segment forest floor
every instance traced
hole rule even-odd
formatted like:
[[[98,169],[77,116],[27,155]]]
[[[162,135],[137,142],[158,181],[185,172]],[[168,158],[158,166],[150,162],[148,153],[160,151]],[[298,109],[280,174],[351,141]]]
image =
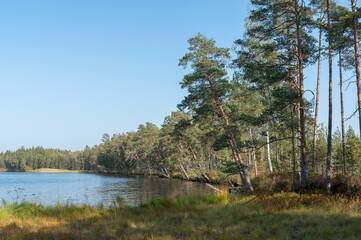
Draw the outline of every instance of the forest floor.
[[[12,204],[6,203],[0,210],[0,239],[361,239],[361,206],[359,198],[344,198],[336,195],[330,196],[317,194],[275,193],[277,194],[251,195],[223,194],[216,196],[188,196],[175,199],[155,199],[136,207],[124,206],[122,200],[118,199],[111,208],[83,206],[46,206],[29,203]]]

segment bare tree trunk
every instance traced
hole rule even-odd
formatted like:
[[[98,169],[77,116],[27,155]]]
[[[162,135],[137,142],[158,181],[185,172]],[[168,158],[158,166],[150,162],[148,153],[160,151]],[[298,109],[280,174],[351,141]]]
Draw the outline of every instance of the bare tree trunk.
[[[249,129],[250,139],[252,143],[252,161],[253,163],[255,176],[259,175],[258,174],[257,168],[256,155],[254,146],[253,141],[253,139],[252,130],[250,126]]]
[[[270,150],[269,133],[269,127],[270,129],[269,125],[271,124],[267,124],[266,138],[267,144],[267,157],[269,169],[270,172],[273,172],[273,168],[270,155]],[[269,104],[271,105],[272,102],[270,90],[270,87],[268,87],[268,94]]]
[[[360,134],[360,138],[361,136],[361,85],[360,72],[359,53],[358,34],[357,30],[358,28],[358,22],[356,16],[353,22],[354,43],[355,55],[356,75],[357,84],[358,102],[359,122]],[[355,2],[355,0],[351,0],[351,5],[353,14],[354,13],[356,13]]]
[[[256,151],[253,147],[253,161],[255,176],[259,175],[258,174],[257,159],[256,156]]]
[[[213,151],[212,147],[210,147],[209,158],[209,170],[213,170],[213,162],[212,164]]]
[[[303,59],[302,42],[301,31],[300,27],[299,20],[297,20],[296,23],[297,44],[298,58],[298,68],[299,80],[300,102],[299,107],[300,117],[300,134],[301,156],[301,186],[307,185],[308,179],[307,156],[306,151],[306,135],[305,120],[304,97],[304,88],[303,79],[304,81],[303,72]],[[298,1],[296,1],[295,4],[295,10],[299,15],[299,10]]]
[[[188,143],[187,142],[188,148],[195,162],[197,162],[197,157],[193,150],[192,146]]]
[[[316,158],[316,154],[317,134],[317,129],[318,115],[319,95],[320,76],[321,62],[321,57],[322,37],[322,29],[320,26],[319,33],[319,42],[318,61],[318,69],[317,78],[316,97],[315,116],[314,128],[313,137],[313,152],[312,167],[314,170]],[[320,17],[320,21],[322,21],[322,11],[321,9]]]
[[[267,136],[267,158],[270,172],[273,172],[273,170],[270,154],[270,150],[269,135],[269,131],[266,132]]]
[[[344,117],[344,113],[343,94],[343,88],[342,69],[342,55],[341,48],[339,48],[339,62],[340,80],[340,94],[341,112],[341,119],[342,137],[343,155],[344,169],[344,173],[346,176],[347,172],[347,162],[346,145],[345,134]]]
[[[183,166],[182,165],[181,163],[179,167],[180,169],[180,170],[188,181],[190,180],[190,179]]]
[[[292,124],[292,157],[293,170],[292,179],[292,192],[295,192],[295,187],[296,169],[296,161],[295,144],[295,132],[294,127],[292,122]],[[294,112],[295,110],[293,105],[291,105],[291,118],[293,122],[294,119]]]
[[[280,158],[279,147],[279,143],[277,142],[275,143],[276,151],[276,160],[277,170],[279,171],[281,167],[280,164]]]
[[[208,176],[204,173],[200,175],[202,176],[200,177],[204,177],[203,178],[207,183],[211,183],[211,181]]]
[[[202,170],[200,165],[198,164],[198,167],[201,169],[199,169],[201,173],[200,174],[196,174],[199,176],[204,179],[207,183],[210,183],[211,181],[208,176],[204,173],[202,173]],[[193,149],[190,143],[187,143],[188,147],[189,150],[195,162],[198,163],[198,158],[197,158],[196,154],[195,154]]]
[[[170,178],[170,175],[165,167],[162,167],[163,173],[164,171],[164,176],[167,176],[165,177]]]
[[[330,174],[331,153],[332,151],[332,47],[331,43],[332,41],[330,33],[331,26],[330,21],[330,11],[329,0],[327,0],[327,16],[329,36],[328,37],[328,41],[329,47],[328,45],[329,51],[329,106],[328,127],[327,148],[326,173],[326,189],[327,193],[331,193]]]
[[[229,139],[230,146],[235,160],[239,165],[240,167],[240,175],[244,184],[245,184],[253,194],[254,190],[254,189],[246,170],[246,169],[242,160],[239,152],[237,148],[236,140],[235,139],[232,131],[229,124],[228,119],[226,116],[222,106],[218,97],[215,97],[215,101],[217,105],[224,122],[226,132],[227,132]]]
[[[247,153],[248,151],[247,165],[250,165],[252,156],[250,155],[252,155],[252,151],[251,148],[246,149],[248,150]]]

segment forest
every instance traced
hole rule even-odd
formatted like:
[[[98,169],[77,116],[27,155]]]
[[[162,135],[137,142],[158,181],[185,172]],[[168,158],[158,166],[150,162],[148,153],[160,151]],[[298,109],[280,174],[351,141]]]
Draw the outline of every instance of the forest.
[[[117,172],[154,173],[167,177],[178,175],[190,180],[193,176],[207,182],[213,182],[214,176],[225,181],[236,182],[238,177],[250,192],[254,192],[254,178],[275,172],[284,175],[292,185],[292,191],[308,186],[311,178],[317,176],[324,179],[324,190],[331,192],[331,179],[339,175],[361,177],[361,146],[360,135],[351,126],[345,130],[345,121],[350,117],[344,114],[344,104],[358,105],[351,117],[358,117],[361,132],[361,91],[359,43],[361,9],[355,7],[355,0],[349,1],[349,6],[338,5],[332,0],[297,1],[293,0],[251,0],[251,9],[245,23],[246,29],[244,36],[234,41],[235,48],[217,46],[215,40],[200,33],[188,40],[189,49],[179,61],[179,66],[185,69],[186,73],[180,81],[180,87],[187,90],[187,95],[178,105],[178,110],[165,117],[161,127],[149,122],[139,125],[138,130],[112,135],[104,134],[99,144],[92,147],[86,146],[83,151],[75,152],[38,147],[0,153],[0,168],[12,171],[24,171],[40,168],[52,168]],[[320,80],[329,83],[329,115],[327,124],[318,122]],[[357,88],[357,103],[343,102],[344,83]],[[332,112],[342,115],[341,129],[333,128]],[[304,70],[313,65],[318,65],[318,73],[305,79]],[[332,108],[334,94],[340,94],[341,109]],[[328,76],[320,76],[322,61],[328,62]],[[310,81],[315,85],[316,93],[304,88],[304,81]],[[355,75],[352,79],[342,79],[342,74],[347,71]],[[340,78],[335,80],[332,74],[337,68]],[[312,92],[313,99],[305,98],[306,92]]]

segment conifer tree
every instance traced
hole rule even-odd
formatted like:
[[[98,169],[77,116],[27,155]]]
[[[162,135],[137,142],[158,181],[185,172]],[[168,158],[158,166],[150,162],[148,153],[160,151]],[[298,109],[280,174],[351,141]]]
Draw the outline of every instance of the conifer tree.
[[[360,66],[359,51],[358,32],[358,16],[356,11],[356,7],[355,0],[351,0],[352,18],[352,25],[354,37],[354,47],[355,65],[356,75],[357,91],[358,107],[359,119],[359,123],[360,139],[361,137],[361,85]]]
[[[187,108],[191,108],[195,110],[196,114],[200,115],[211,112],[219,116],[223,121],[223,125],[228,137],[228,142],[234,158],[235,162],[239,164],[240,170],[240,175],[243,182],[252,193],[254,190],[246,169],[246,166],[242,160],[232,128],[225,111],[223,105],[229,91],[229,83],[227,77],[226,66],[230,59],[229,49],[216,47],[214,39],[208,39],[201,34],[198,35],[188,40],[190,45],[188,53],[180,60],[179,65],[185,67],[189,64],[194,71],[184,76],[181,86],[188,89],[188,95],[179,106],[184,109]]]
[[[238,56],[245,59],[238,61],[242,67],[246,78],[250,79],[261,88],[271,86],[272,95],[284,100],[282,104],[278,106],[272,103],[272,108],[268,108],[268,114],[272,115],[279,109],[283,109],[295,102],[298,106],[300,131],[299,129],[299,135],[301,155],[301,184],[304,185],[308,182],[308,174],[306,144],[306,100],[304,96],[304,68],[309,64],[314,62],[315,44],[315,40],[310,33],[313,26],[311,9],[302,2],[295,0],[283,0],[285,1],[271,0],[264,1],[258,0],[251,0],[253,7],[249,19],[253,24],[247,32],[248,39],[258,44],[248,45],[248,51],[244,51]],[[280,104],[281,101],[274,101]],[[297,96],[293,95],[297,92]],[[287,100],[285,96],[289,97]]]
[[[327,20],[328,30],[327,28],[328,34],[328,43],[329,55],[328,53],[329,61],[329,105],[328,126],[327,148],[326,170],[326,190],[329,194],[331,190],[330,176],[331,166],[331,162],[332,140],[332,43],[331,26],[330,5],[329,0],[326,0],[327,6]]]

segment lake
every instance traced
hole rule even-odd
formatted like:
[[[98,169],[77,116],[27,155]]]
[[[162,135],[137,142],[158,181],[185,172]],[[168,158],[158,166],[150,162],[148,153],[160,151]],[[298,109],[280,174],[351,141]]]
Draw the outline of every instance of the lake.
[[[13,173],[5,172],[0,174],[0,198],[8,202],[19,202],[24,201],[40,203],[48,205],[53,205],[57,203],[66,204],[75,204],[79,205],[84,204],[95,206],[102,204],[106,206],[112,205],[118,196],[122,197],[127,205],[136,205],[155,197],[163,197],[168,198],[186,195],[205,194],[215,194],[215,191],[203,183],[185,181],[172,179],[172,180],[153,177],[118,177],[93,174],[73,173]]]

